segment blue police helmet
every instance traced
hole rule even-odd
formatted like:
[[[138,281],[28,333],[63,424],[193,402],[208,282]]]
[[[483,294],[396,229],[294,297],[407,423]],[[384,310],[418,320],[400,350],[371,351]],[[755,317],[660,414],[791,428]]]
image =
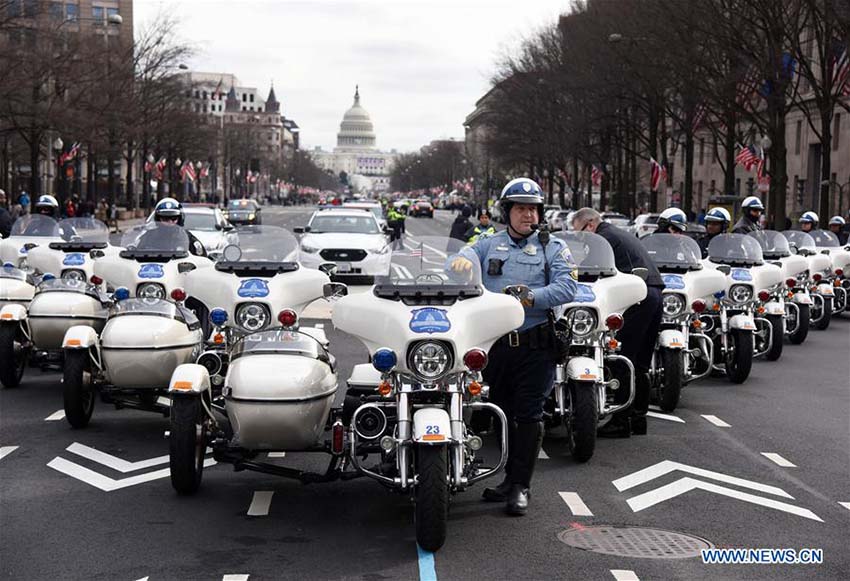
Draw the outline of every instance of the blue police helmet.
[[[528,178],[516,178],[507,183],[502,190],[499,202],[504,203],[509,202],[527,204],[544,204],[544,199],[542,191],[540,187],[535,181]]]
[[[727,223],[731,221],[731,216],[728,211],[724,208],[720,207],[715,207],[708,211],[705,217],[705,222],[716,222]]]
[[[159,221],[163,218],[177,218],[178,225],[183,226],[184,222],[184,215],[181,203],[173,198],[167,197],[159,201],[156,206],[154,212],[154,220]]]
[[[749,196],[743,200],[742,204],[742,208],[746,211],[753,210],[759,210],[764,211],[764,206],[759,198],[755,196]]]

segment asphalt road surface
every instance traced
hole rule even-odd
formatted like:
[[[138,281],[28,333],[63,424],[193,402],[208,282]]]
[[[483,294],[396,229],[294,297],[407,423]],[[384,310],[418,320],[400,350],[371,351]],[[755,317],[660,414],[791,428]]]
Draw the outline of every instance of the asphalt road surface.
[[[603,579],[847,579],[850,574],[850,362],[850,318],[840,318],[824,332],[812,331],[803,346],[788,346],[777,363],[758,361],[744,386],[712,378],[687,387],[674,416],[653,415],[647,436],[599,441],[595,455],[586,465],[572,461],[562,439],[547,438],[535,477],[531,509],[526,518],[509,518],[499,505],[480,502],[481,484],[454,498],[446,545],[434,555],[416,549],[411,502],[367,479],[311,485],[219,465],[208,467],[200,493],[192,497],[177,497],[168,480],[166,418],[98,403],[89,429],[72,430],[63,418],[59,373],[28,369],[21,387],[0,390],[0,572],[7,579],[231,579]],[[697,556],[682,556],[702,545],[720,548],[823,549],[821,564],[706,564]],[[355,339],[333,329],[324,307],[317,306],[310,311],[325,327],[338,360],[341,385],[354,364],[366,361],[367,351]],[[440,211],[434,219],[407,219],[412,236],[447,235],[453,215]],[[265,223],[293,227],[306,224],[309,209],[265,208]],[[286,466],[322,468],[322,456],[289,454],[272,460]],[[608,550],[604,553],[571,546],[581,543]],[[626,527],[651,527],[659,532]]]

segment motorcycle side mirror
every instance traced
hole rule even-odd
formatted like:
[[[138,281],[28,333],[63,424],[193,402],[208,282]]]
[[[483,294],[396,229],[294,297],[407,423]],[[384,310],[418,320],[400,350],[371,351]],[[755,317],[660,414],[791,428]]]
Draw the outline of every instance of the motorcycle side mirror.
[[[343,297],[348,295],[348,288],[346,284],[337,282],[332,282],[324,284],[323,289],[323,295],[325,299],[329,299],[334,298]]]
[[[196,269],[196,265],[190,262],[182,262],[178,264],[178,271],[180,274],[190,272]]]
[[[318,268],[320,271],[330,277],[336,274],[337,269],[337,265],[334,263],[322,263]]]
[[[731,268],[729,265],[721,264],[722,265],[718,265],[716,269],[726,275],[729,275],[731,272]]]
[[[830,253],[831,252],[827,249],[825,249],[820,252],[825,255],[829,255]]]
[[[105,256],[104,252],[102,250],[94,249],[90,251],[89,255],[91,259],[96,259],[101,258]]]
[[[798,249],[796,243],[790,241],[789,245],[789,249],[791,254],[793,255],[797,255],[798,253]]]
[[[638,267],[633,269],[632,270],[632,274],[640,278],[645,282],[648,277],[649,272],[647,268]]]
[[[37,244],[33,243],[27,243],[22,246],[28,251],[38,246]]]
[[[310,227],[308,226],[304,226],[306,227],[297,227],[292,230],[297,234],[302,234],[306,233],[310,231]]]

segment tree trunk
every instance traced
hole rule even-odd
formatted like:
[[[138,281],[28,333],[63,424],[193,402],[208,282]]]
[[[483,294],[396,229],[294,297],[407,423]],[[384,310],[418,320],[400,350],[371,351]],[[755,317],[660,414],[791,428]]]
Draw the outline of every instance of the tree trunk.
[[[693,209],[693,178],[694,156],[695,141],[693,131],[689,129],[685,133],[685,151],[684,184],[684,192],[681,192],[682,198],[681,208],[690,216]]]
[[[826,224],[832,213],[829,193],[832,186],[831,167],[832,135],[832,119],[833,109],[830,107],[820,111],[821,129],[821,173],[819,188],[820,193],[818,209],[818,213],[821,220],[821,224]],[[843,208],[839,207],[836,209],[840,212]]]
[[[127,145],[127,165],[125,177],[126,182],[125,187],[125,191],[127,207],[128,209],[135,210],[136,206],[134,194],[133,179],[133,172],[134,144],[132,140],[128,140]]]
[[[33,130],[30,132],[29,145],[29,157],[31,173],[30,178],[30,197],[34,206],[36,199],[41,193],[41,182],[39,173],[40,151],[42,136],[37,132]]]

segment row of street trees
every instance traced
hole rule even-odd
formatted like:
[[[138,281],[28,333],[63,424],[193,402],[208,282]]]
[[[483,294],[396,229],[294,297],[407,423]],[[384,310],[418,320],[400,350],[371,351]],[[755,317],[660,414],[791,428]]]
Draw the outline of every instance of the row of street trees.
[[[667,170],[668,183],[674,183],[675,172],[681,172],[683,208],[692,209],[695,136],[707,136],[711,154],[724,172],[723,193],[735,191],[735,158],[742,145],[768,146],[765,174],[770,176],[769,212],[773,224],[784,224],[786,212],[786,117],[792,109],[801,110],[822,144],[820,210],[828,215],[828,184],[831,176],[830,155],[834,115],[839,109],[850,110],[838,70],[850,43],[850,4],[844,0],[705,0],[697,3],[672,0],[594,0],[576,3],[570,13],[525,41],[519,51],[500,60],[493,81],[495,89],[487,105],[489,132],[487,147],[507,168],[547,177],[550,192],[559,189],[561,205],[579,205],[578,190],[591,191],[591,167],[602,170],[602,206],[609,204],[623,211],[634,210],[641,172],[652,158]],[[671,158],[684,147],[684,167],[675,169]],[[650,211],[658,210],[658,196],[649,196]],[[568,190],[573,192],[574,200],[565,200]]]
[[[391,189],[395,191],[408,191],[440,187],[447,191],[452,189],[456,181],[463,180],[469,175],[470,167],[463,148],[464,143],[451,140],[443,140],[424,147],[419,152],[402,154],[396,160],[392,170],[390,184]]]

